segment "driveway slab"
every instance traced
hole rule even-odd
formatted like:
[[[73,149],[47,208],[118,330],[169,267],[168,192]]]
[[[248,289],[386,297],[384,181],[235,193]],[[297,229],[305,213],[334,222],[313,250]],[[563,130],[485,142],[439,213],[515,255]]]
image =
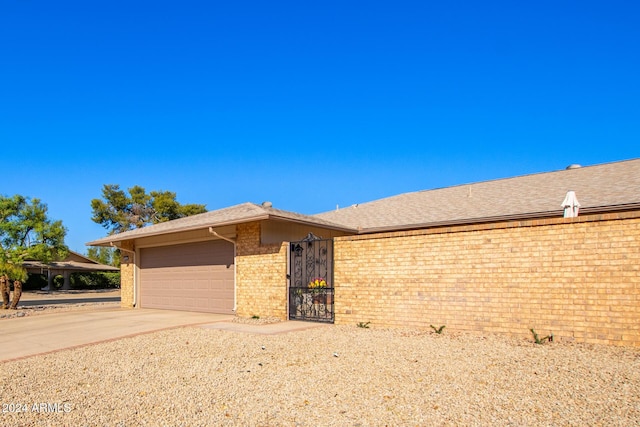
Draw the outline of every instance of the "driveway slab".
[[[73,311],[62,313],[7,319],[0,321],[0,362],[109,340],[181,326],[207,324],[233,320],[233,315],[227,315],[166,310],[109,308],[83,311]]]

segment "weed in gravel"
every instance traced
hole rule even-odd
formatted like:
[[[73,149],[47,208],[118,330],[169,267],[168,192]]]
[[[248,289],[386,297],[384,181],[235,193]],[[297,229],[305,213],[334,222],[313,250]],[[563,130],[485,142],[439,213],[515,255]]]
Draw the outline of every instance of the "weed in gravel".
[[[437,329],[434,325],[430,325],[430,326],[434,331],[437,334],[442,334],[443,331],[446,326],[444,325],[443,325],[438,328]]]
[[[535,344],[542,344],[546,341],[551,342],[553,342],[553,335],[552,333],[546,337],[540,338],[533,328],[530,329],[530,330],[533,336]]]

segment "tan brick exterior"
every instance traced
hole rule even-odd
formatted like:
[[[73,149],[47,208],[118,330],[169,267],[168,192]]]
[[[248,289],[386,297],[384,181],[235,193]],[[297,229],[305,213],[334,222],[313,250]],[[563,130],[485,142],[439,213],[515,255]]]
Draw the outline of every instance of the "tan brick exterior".
[[[353,324],[370,321],[374,326],[407,326],[424,327],[446,325],[448,330],[532,336],[528,329],[533,328],[542,336],[552,332],[556,338],[580,342],[640,346],[640,212],[561,219],[512,222],[335,238],[336,324]]]
[[[122,242],[121,261],[121,307],[130,308],[134,306],[134,256],[133,252],[128,252],[133,250],[133,241]],[[128,262],[124,262],[124,257],[126,256],[130,257]]]
[[[282,319],[287,319],[287,289],[286,285],[287,263],[287,243],[263,245],[260,241],[260,222],[237,225],[236,283],[237,287],[237,315],[247,317],[253,316],[268,317],[276,317]]]
[[[335,321],[338,325],[371,322],[372,326],[407,326],[423,328],[446,325],[448,331],[465,331],[481,333],[503,333],[531,338],[530,327],[543,336],[552,332],[557,339],[590,343],[640,346],[640,211],[565,219],[561,218],[446,227],[422,230],[334,238]],[[287,243],[261,244],[261,222],[236,225],[236,287],[237,315],[287,318]],[[133,306],[133,263],[122,263],[122,307]]]

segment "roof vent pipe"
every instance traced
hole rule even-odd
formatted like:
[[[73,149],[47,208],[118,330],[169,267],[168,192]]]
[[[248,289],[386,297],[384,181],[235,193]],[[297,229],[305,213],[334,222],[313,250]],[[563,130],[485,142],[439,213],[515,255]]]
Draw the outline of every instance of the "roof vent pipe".
[[[580,164],[570,164],[570,165],[566,167],[566,170],[578,169],[582,167]]]
[[[579,209],[581,205],[578,201],[576,196],[575,191],[568,191],[563,202],[561,206],[564,208],[564,218],[569,218],[578,217]]]

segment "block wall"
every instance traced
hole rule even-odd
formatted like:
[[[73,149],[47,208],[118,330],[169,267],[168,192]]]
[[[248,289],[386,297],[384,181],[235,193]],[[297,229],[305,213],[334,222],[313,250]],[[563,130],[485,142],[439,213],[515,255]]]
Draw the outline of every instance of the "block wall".
[[[336,238],[335,245],[336,324],[355,324],[359,322],[371,322],[372,326],[409,326],[425,328],[446,325],[448,331],[473,331],[481,333],[502,333],[531,337],[531,327],[542,337],[552,332],[557,339],[580,342],[640,346],[640,213],[633,212],[564,219],[537,220]]]
[[[237,315],[245,317],[257,316],[262,317],[275,317],[283,320],[287,318],[287,251],[288,245],[284,243],[272,244],[261,244],[261,230],[259,221],[245,224],[238,224],[237,229],[236,283],[237,289]]]

